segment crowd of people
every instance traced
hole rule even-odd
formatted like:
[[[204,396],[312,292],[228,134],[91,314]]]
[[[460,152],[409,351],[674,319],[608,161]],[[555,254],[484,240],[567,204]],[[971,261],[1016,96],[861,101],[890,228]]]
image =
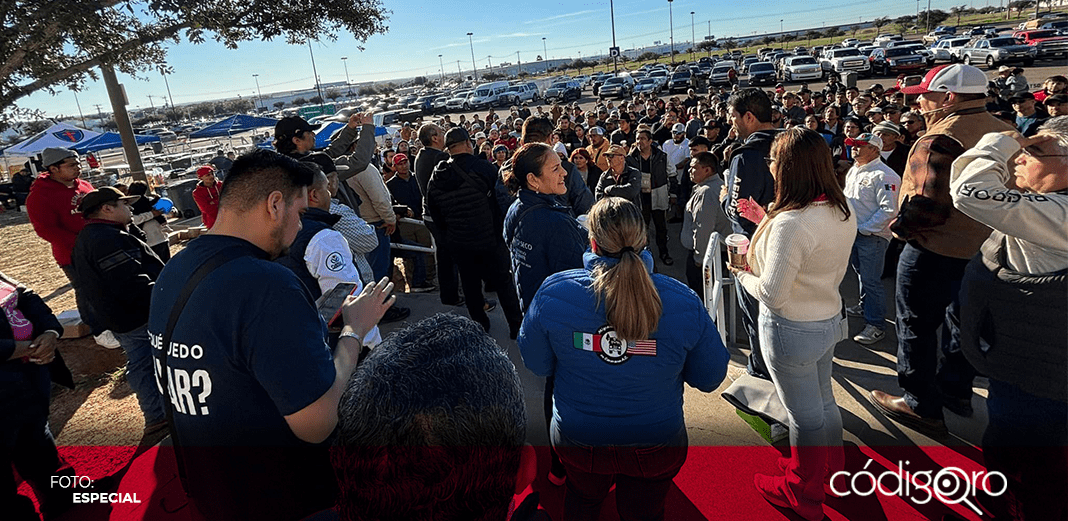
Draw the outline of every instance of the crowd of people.
[[[754,486],[768,501],[814,521],[824,517],[825,482],[844,466],[842,417],[831,387],[835,346],[849,337],[863,346],[883,341],[894,324],[900,397],[874,388],[868,397],[875,411],[934,440],[948,435],[944,412],[971,417],[974,377],[989,377],[989,424],[983,439],[985,465],[1008,475],[1007,493],[982,506],[1008,519],[1064,519],[1068,436],[1068,417],[1068,234],[1068,117],[1060,116],[1067,81],[1052,76],[1039,94],[1050,113],[1037,115],[1036,94],[991,84],[979,68],[956,64],[934,68],[917,84],[860,90],[831,81],[823,90],[738,88],[663,100],[644,95],[582,109],[577,102],[404,126],[388,141],[376,141],[371,114],[353,113],[324,150],[315,150],[316,125],[294,116],[278,121],[272,146],[198,168],[195,196],[209,230],[170,259],[157,196],[146,186],[96,189],[79,179],[79,157],[67,149],[47,149],[26,203],[31,221],[72,283],[83,319],[99,335],[109,335],[126,352],[128,379],[144,414],[146,435],[169,432],[192,511],[207,519],[380,519],[546,519],[530,483],[538,466],[526,439],[527,413],[516,369],[488,332],[498,303],[528,370],[545,378],[544,413],[550,441],[549,482],[566,486],[564,519],[596,519],[612,486],[623,519],[664,519],[668,489],[688,456],[682,384],[710,393],[724,381],[729,355],[705,305],[702,266],[716,234],[741,236],[750,243],[744,265],[729,264],[749,349],[747,373],[770,386],[786,411],[791,452],[771,475],[754,475]],[[18,378],[0,389],[17,422],[3,425],[2,452],[38,491],[40,477],[63,469],[47,426],[47,377],[63,378],[56,318],[33,292],[1,276],[0,371]],[[411,315],[392,294],[396,256],[406,261],[409,292],[436,291],[443,310],[464,306],[470,319],[438,314],[383,338],[376,325]],[[342,288],[348,292],[333,332],[316,307],[316,299]],[[676,240],[686,252],[685,282],[662,274]],[[0,506],[35,517],[12,483],[0,491]],[[839,287],[850,271],[859,279],[860,302],[844,302]],[[895,283],[894,312],[888,322],[883,278]],[[850,337],[846,316],[864,316],[864,328]],[[437,245],[432,254],[390,245]],[[1013,106],[1013,118],[997,113],[1002,102]],[[668,234],[668,223],[683,223],[679,236]],[[42,504],[58,510],[63,498]]]

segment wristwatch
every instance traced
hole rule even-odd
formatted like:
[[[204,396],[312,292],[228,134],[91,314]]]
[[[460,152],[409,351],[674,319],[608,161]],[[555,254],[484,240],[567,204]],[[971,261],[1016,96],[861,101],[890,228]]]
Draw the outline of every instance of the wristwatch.
[[[349,330],[350,331],[343,331],[339,336],[339,341],[343,338],[351,338],[357,341],[361,347],[364,346],[362,337],[353,331]]]

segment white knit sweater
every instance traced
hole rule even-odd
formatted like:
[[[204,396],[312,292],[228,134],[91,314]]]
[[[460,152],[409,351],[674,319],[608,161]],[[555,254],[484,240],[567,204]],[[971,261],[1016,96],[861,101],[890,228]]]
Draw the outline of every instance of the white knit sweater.
[[[840,211],[829,202],[812,203],[803,209],[783,212],[770,219],[765,218],[754,233],[747,258],[752,271],[740,273],[737,278],[744,288],[777,315],[789,320],[802,322],[826,320],[841,312],[842,303],[839,288],[849,263],[850,254],[857,230],[855,211],[844,221]]]

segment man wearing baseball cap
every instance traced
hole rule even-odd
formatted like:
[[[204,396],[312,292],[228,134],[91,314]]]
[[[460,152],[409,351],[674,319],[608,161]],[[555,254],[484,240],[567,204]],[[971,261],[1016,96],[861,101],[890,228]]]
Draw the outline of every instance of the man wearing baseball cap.
[[[85,219],[85,226],[79,234],[71,254],[72,263],[86,301],[93,308],[95,320],[113,333],[127,356],[126,379],[136,395],[145,423],[145,434],[154,434],[167,426],[162,395],[157,388],[153,366],[153,349],[147,329],[151,297],[155,282],[165,265],[148,245],[127,231],[133,217],[131,206],[141,196],[125,196],[115,187],[104,187],[85,194],[77,208]]]
[[[675,223],[682,222],[682,215],[685,204],[688,199],[693,188],[693,183],[687,173],[690,161],[689,148],[689,140],[686,136],[686,125],[677,122],[672,128],[672,138],[662,142],[661,148],[667,156],[668,163],[674,165],[677,175],[677,181],[672,188],[673,197],[676,197],[675,212],[670,216],[668,223]]]
[[[885,337],[885,299],[881,278],[884,260],[891,236],[889,224],[897,213],[897,191],[901,183],[901,177],[881,161],[882,140],[877,134],[865,133],[853,138],[846,138],[845,145],[852,148],[853,165],[845,176],[844,193],[856,213],[857,232],[850,256],[850,265],[860,278],[860,303],[846,310],[853,316],[863,316],[866,323],[864,329],[852,338],[855,342],[866,345],[878,342]]]
[[[1045,122],[1048,117],[1044,111],[1037,108],[1034,94],[1025,91],[1012,96],[1009,100],[1016,114],[1016,126],[1018,131],[1025,137],[1031,137],[1036,134],[1040,125]]]
[[[289,116],[281,119],[276,123],[274,145],[276,151],[285,155],[305,154],[315,148],[315,131],[320,128],[321,124],[310,124],[303,118],[299,116]]]
[[[112,333],[99,326],[93,317],[91,307],[80,298],[81,287],[75,276],[74,269],[71,263],[71,254],[78,234],[84,227],[84,219],[77,208],[80,198],[94,189],[90,183],[80,179],[81,168],[78,152],[58,147],[49,147],[41,153],[42,164],[46,170],[33,182],[26,200],[27,214],[36,234],[51,245],[53,257],[70,282],[74,290],[79,312],[83,321],[92,328],[98,344],[113,349],[120,347]]]
[[[1044,105],[1050,117],[1054,117],[1068,115],[1068,95],[1062,94],[1057,94],[1046,97],[1044,101]]]
[[[882,141],[881,159],[884,164],[889,167],[900,177],[904,172],[909,152],[908,148],[901,144],[902,140],[902,132],[901,127],[888,120],[880,123],[874,126],[872,133],[879,137]]]
[[[607,171],[609,167],[609,161],[605,155],[611,144],[604,136],[605,130],[599,126],[595,126],[590,128],[587,133],[590,143],[586,148],[597,167],[603,171]],[[591,186],[591,190],[595,188]]]
[[[206,228],[211,229],[214,225],[218,213],[220,196],[222,189],[222,182],[218,180],[215,175],[215,168],[211,165],[203,165],[196,170],[196,174],[199,181],[192,194],[195,201],[202,215],[202,220]]]
[[[640,208],[641,204],[641,197],[642,173],[635,168],[627,164],[627,149],[622,146],[612,144],[604,154],[609,163],[609,168],[603,172],[595,190],[595,199],[599,200],[605,197],[621,197],[630,201]]]
[[[959,342],[958,295],[965,266],[991,232],[990,228],[968,217],[953,207],[949,191],[950,168],[954,160],[977,143],[987,133],[1015,130],[986,111],[987,76],[980,70],[970,65],[954,64],[935,67],[929,71],[920,84],[901,88],[905,94],[918,94],[918,104],[928,126],[927,133],[913,145],[903,178],[899,198],[899,214],[889,227],[895,235],[908,242],[898,260],[896,293],[896,325],[898,340],[898,381],[905,393],[900,398],[878,390],[871,391],[869,399],[885,416],[932,437],[945,436],[948,432],[944,421],[943,406],[962,416],[971,416],[972,382],[975,372],[961,353]],[[945,361],[938,367],[939,340],[937,334],[940,325],[947,328],[943,337],[951,340],[941,346]]]

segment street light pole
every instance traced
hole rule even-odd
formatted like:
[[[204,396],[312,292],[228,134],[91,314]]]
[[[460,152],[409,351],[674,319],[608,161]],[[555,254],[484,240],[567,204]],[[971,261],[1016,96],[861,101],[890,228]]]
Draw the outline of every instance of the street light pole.
[[[669,28],[670,48],[671,64],[674,65],[674,58],[675,58],[673,38],[673,21],[672,6],[673,0],[668,0],[669,6]]]
[[[168,95],[169,100],[172,113],[176,110],[170,88],[169,87],[169,82],[163,68],[161,66],[160,71],[163,77],[167,89]]]
[[[346,96],[349,96],[351,92],[350,81],[349,74],[347,68],[347,57],[342,57],[341,59],[343,63],[346,76],[346,87],[347,89]]]
[[[783,27],[783,19],[780,19],[780,49],[784,49],[785,40],[784,36],[785,36]]]
[[[471,32],[466,33],[469,37],[469,41],[471,52],[473,72],[474,78],[476,81],[478,80],[477,67],[475,60],[473,49],[473,33]]]
[[[547,62],[549,58],[547,54],[546,39],[546,37],[542,37],[543,43],[543,61]]]
[[[442,56],[444,56],[440,54],[438,55],[439,59],[439,64],[441,76],[441,82],[444,83],[444,77]]]
[[[82,110],[80,107],[80,103],[78,99],[76,91],[72,91],[75,99],[77,108],[78,108],[79,114],[83,127],[84,128],[88,129],[88,126],[86,124]]]
[[[616,37],[614,23],[614,0],[610,0],[610,13],[612,33],[612,45],[614,49],[616,46]],[[613,56],[614,73],[618,73],[618,56]]]
[[[461,82],[463,82],[462,73],[462,71],[460,65],[460,60],[457,60],[458,74],[458,76]]]
[[[694,18],[695,12],[691,10],[691,60],[695,60],[695,50],[696,44],[695,39]]]
[[[516,50],[517,58],[517,77],[519,77],[522,73],[522,68],[520,56],[520,52]]]
[[[323,95],[321,87],[314,60],[314,56],[310,40],[307,41],[311,58],[311,63],[313,67],[313,78],[315,82],[316,91],[320,101],[319,105],[321,110],[324,110],[323,103]]]
[[[492,64],[491,60],[492,56],[488,54],[487,59],[488,65],[488,69],[491,70],[492,68]]]
[[[259,74],[253,74],[256,83],[257,89],[258,98],[261,105],[263,105],[264,109],[266,109],[266,107],[262,99],[262,94],[259,83],[258,82],[258,78]]]

